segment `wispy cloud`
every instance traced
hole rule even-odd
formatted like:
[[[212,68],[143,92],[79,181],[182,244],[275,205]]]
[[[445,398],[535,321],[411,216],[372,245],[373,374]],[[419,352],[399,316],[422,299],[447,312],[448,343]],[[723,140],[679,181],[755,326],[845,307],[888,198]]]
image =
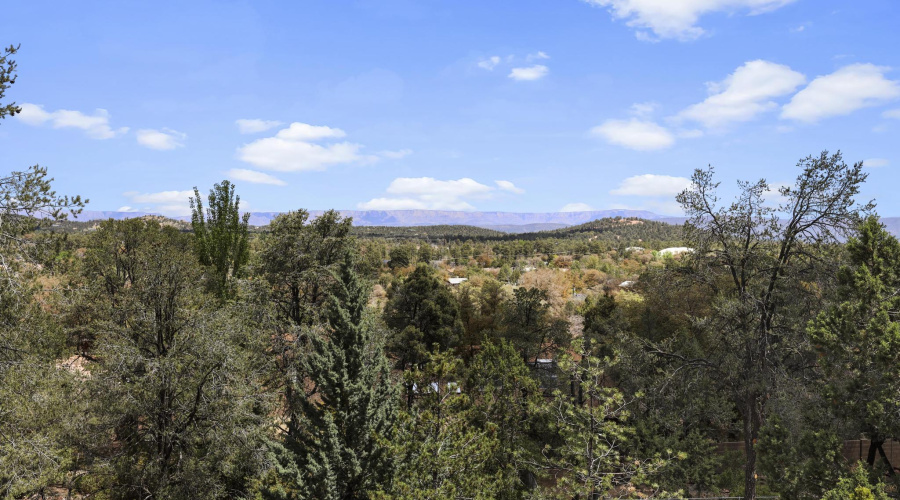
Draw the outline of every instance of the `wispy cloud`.
[[[235,122],[241,134],[249,134],[260,133],[282,125],[282,122],[278,121],[255,119],[239,119]]]
[[[491,71],[500,64],[501,60],[500,56],[490,56],[492,57],[485,58],[478,61],[477,65],[478,67],[486,70]]]
[[[451,210],[470,211],[475,209],[470,201],[490,199],[499,190],[507,191],[519,194],[525,192],[508,181],[495,181],[497,188],[480,183],[470,178],[463,178],[456,180],[439,180],[428,176],[418,178],[398,178],[391,182],[386,191],[389,197],[376,198],[369,201],[357,204],[359,208],[369,210]]]
[[[282,186],[287,184],[280,179],[265,173],[247,169],[232,169],[227,172],[228,177],[233,180],[244,181],[257,184],[264,184]]]
[[[187,134],[166,128],[160,130],[150,129],[141,129],[136,132],[136,138],[138,143],[143,146],[151,149],[162,150],[172,150],[180,147],[184,147],[184,141],[187,137]]]
[[[38,126],[49,123],[54,129],[73,128],[81,130],[89,137],[95,139],[110,139],[127,133],[129,127],[121,127],[114,130],[110,125],[111,116],[106,109],[96,109],[93,115],[87,115],[79,111],[61,109],[56,111],[47,111],[40,105],[29,103],[20,104],[21,112],[14,116],[22,122],[34,126]]]
[[[692,40],[705,35],[704,29],[697,25],[700,19],[704,15],[716,12],[747,12],[752,15],[774,10],[789,4],[797,0],[582,0],[594,6],[607,8],[615,19],[625,20],[627,25],[637,29],[636,36],[641,41],[653,41],[659,38],[665,39]]]
[[[132,204],[141,206],[140,210],[134,209],[129,211],[144,211],[154,213],[158,213],[169,216],[182,216],[191,214],[189,200],[194,194],[192,190],[173,190],[153,193],[140,193],[135,191],[123,193],[131,202]],[[131,209],[131,205],[126,207]]]
[[[593,207],[585,203],[579,203],[570,203],[563,206],[560,210],[560,212],[581,212],[594,211]]]
[[[549,74],[549,67],[542,65],[533,65],[535,66],[513,68],[507,77],[517,81],[534,81],[542,78]]]
[[[590,134],[603,139],[612,144],[639,151],[649,151],[670,148],[675,142],[675,138],[670,131],[654,122],[635,118],[628,120],[608,120],[602,124],[590,130]]]
[[[691,185],[690,179],[683,177],[679,177],[664,175],[646,174],[625,178],[617,188],[610,191],[610,194],[620,196],[664,197],[673,197]]]

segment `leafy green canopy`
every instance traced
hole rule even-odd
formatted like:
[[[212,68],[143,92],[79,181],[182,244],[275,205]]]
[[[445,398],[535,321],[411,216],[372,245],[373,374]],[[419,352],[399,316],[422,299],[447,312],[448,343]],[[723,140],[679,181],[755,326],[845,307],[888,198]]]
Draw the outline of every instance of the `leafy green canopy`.
[[[240,197],[236,195],[234,185],[226,180],[216,184],[210,191],[208,198],[208,206],[205,211],[198,189],[194,188],[195,196],[190,198],[192,213],[191,221],[195,236],[195,250],[201,264],[212,267],[215,274],[215,284],[221,294],[227,294],[227,281],[231,278],[240,276],[241,269],[249,260],[248,227],[250,214],[246,213],[241,217],[239,207]]]

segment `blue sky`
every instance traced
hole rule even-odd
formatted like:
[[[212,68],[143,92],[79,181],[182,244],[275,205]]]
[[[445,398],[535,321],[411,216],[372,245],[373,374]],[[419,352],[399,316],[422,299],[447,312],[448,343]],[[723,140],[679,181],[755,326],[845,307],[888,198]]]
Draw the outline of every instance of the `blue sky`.
[[[19,43],[19,80],[6,96],[24,107],[23,113],[0,124],[7,171],[38,163],[50,167],[58,191],[90,197],[92,210],[143,210],[179,215],[187,212],[187,192],[195,185],[205,192],[220,179],[234,179],[246,208],[256,211],[308,209],[451,209],[518,212],[632,207],[677,215],[673,197],[695,168],[713,164],[727,194],[737,179],[765,178],[774,186],[792,181],[797,159],[824,150],[842,150],[848,162],[866,159],[870,176],[863,195],[877,199],[881,215],[900,215],[900,201],[893,196],[900,174],[900,5],[894,0],[414,0],[71,2],[33,0],[6,5],[2,44]]]

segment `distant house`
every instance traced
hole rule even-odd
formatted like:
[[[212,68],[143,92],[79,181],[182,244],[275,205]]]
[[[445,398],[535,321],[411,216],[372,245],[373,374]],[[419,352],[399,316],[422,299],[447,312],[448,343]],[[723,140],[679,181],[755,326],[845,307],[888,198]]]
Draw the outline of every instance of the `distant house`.
[[[662,249],[657,253],[661,256],[669,255],[673,256],[688,253],[694,252],[694,249],[686,247],[669,247],[671,248]]]
[[[625,248],[625,251],[628,252],[642,251],[645,250],[643,247],[635,246],[631,246],[633,247],[629,247]]]
[[[468,280],[469,279],[465,278],[452,277],[447,280],[451,285],[458,285]]]

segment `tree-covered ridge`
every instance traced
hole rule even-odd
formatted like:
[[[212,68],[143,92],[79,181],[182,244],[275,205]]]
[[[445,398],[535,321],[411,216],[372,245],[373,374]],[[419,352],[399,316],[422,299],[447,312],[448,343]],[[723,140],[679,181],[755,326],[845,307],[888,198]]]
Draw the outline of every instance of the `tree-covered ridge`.
[[[496,238],[501,237],[506,233],[474,226],[461,225],[432,225],[428,226],[354,226],[352,231],[354,235],[367,238],[404,239],[431,239],[442,240]]]

